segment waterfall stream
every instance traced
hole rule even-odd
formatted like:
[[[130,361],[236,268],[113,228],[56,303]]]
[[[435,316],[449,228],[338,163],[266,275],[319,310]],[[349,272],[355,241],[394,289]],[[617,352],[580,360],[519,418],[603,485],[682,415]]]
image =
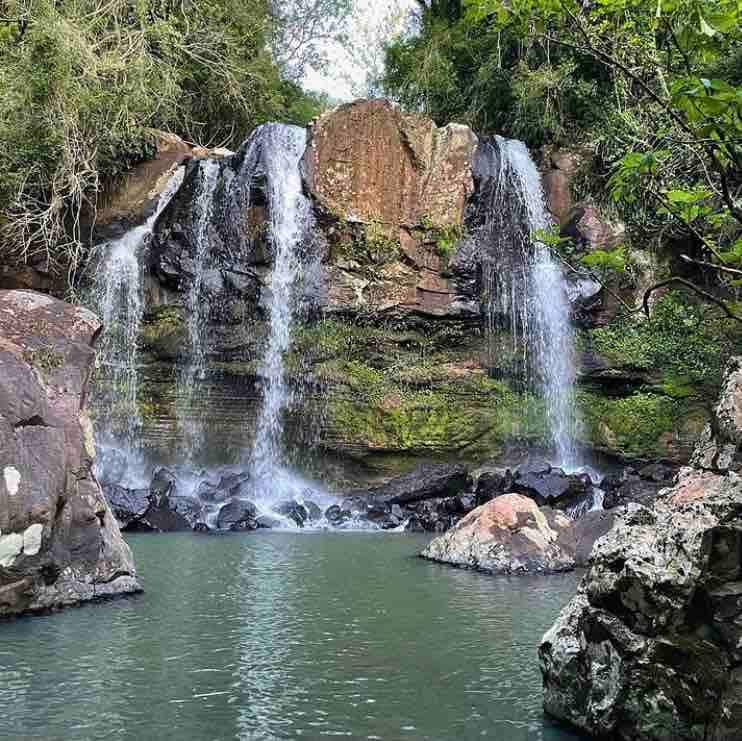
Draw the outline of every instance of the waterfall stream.
[[[283,442],[283,415],[292,398],[292,390],[287,383],[285,357],[290,345],[292,328],[300,301],[303,266],[301,256],[302,246],[312,226],[311,205],[303,192],[300,162],[306,148],[307,132],[302,128],[277,124],[262,126],[263,163],[266,178],[269,213],[269,238],[273,252],[273,263],[265,308],[269,325],[267,341],[259,372],[262,382],[263,396],[251,458],[252,472],[257,498],[270,500],[281,494],[280,480],[284,477]]]
[[[114,398],[115,416],[122,416],[126,421],[126,433],[117,442],[126,446],[131,454],[137,446],[138,431],[141,421],[137,405],[138,385],[138,342],[144,308],[142,277],[142,253],[160,215],[167,206],[183,182],[185,168],[179,167],[171,177],[160,196],[156,207],[145,223],[125,233],[120,239],[103,244],[102,249],[106,252],[98,274],[95,288],[96,300],[103,318],[104,333],[101,345],[102,351],[102,363],[110,372]],[[105,421],[102,426],[105,434]]]
[[[178,416],[183,435],[186,456],[190,461],[199,451],[203,442],[203,418],[192,409],[196,384],[205,377],[207,328],[210,306],[207,296],[203,289],[209,254],[209,228],[213,210],[213,196],[218,182],[219,166],[215,160],[203,160],[199,170],[200,178],[194,207],[196,219],[195,224],[195,250],[192,279],[185,301],[187,312],[187,328],[190,347],[189,360],[180,373],[181,394],[178,401]]]
[[[522,376],[525,387],[537,387],[545,401],[548,429],[557,465],[573,471],[579,464],[575,443],[576,415],[574,400],[574,342],[565,280],[560,267],[548,248],[537,240],[538,232],[549,229],[553,224],[545,202],[540,175],[523,142],[498,137],[492,142],[484,142],[485,152],[479,159],[492,169],[493,185],[486,194],[488,212],[484,226],[487,253],[484,260],[485,306],[488,321],[491,361],[507,366],[511,373]]]

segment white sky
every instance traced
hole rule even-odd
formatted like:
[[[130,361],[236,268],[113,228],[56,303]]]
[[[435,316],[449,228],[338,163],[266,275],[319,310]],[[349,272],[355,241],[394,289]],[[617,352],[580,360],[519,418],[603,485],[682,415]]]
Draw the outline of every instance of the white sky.
[[[306,72],[303,82],[306,88],[313,91],[324,92],[342,101],[348,101],[365,94],[365,83],[370,66],[381,61],[381,49],[386,36],[389,16],[398,10],[400,20],[417,4],[412,0],[390,0],[386,2],[375,2],[367,0],[356,0],[354,13],[350,20],[347,32],[351,40],[349,47],[344,48],[338,44],[328,44],[325,51],[330,61],[326,68],[320,70],[310,69]],[[398,30],[402,30],[400,21]]]

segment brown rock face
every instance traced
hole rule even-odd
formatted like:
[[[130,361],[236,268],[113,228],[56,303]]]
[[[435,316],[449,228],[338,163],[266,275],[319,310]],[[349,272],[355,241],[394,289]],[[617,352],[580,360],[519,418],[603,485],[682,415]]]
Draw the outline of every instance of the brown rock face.
[[[103,596],[139,590],[131,555],[91,469],[95,453],[90,422],[84,408],[87,382],[94,358],[93,343],[101,324],[91,312],[30,291],[0,291],[0,474],[0,617],[73,604]]]
[[[164,189],[174,169],[185,160],[194,156],[192,148],[176,135],[160,132],[157,139],[157,152],[155,157],[140,164],[127,173],[117,188],[107,196],[104,203],[99,206],[95,221],[96,241],[100,241],[117,236],[124,231],[145,221],[148,210],[154,207],[154,202]]]
[[[386,100],[367,100],[342,106],[322,116],[313,127],[305,161],[306,176],[310,190],[327,211],[348,221],[378,222],[389,228],[389,233],[394,235],[402,225],[414,225],[426,220],[437,226],[462,224],[465,204],[474,187],[471,171],[471,161],[477,141],[476,136],[466,127],[453,124],[439,130],[430,119],[414,114],[402,113]]]
[[[432,541],[422,554],[424,558],[460,566],[465,566],[495,573],[537,573],[565,571],[575,567],[574,555],[563,547],[559,539],[571,530],[572,521],[562,514],[547,508],[539,508],[532,499],[516,494],[508,494],[498,497],[474,510],[448,532]]]

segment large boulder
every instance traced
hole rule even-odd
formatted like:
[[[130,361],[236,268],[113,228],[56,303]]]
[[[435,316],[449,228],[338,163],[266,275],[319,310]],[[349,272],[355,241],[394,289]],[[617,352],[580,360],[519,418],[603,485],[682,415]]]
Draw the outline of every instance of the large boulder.
[[[373,498],[390,505],[396,504],[405,505],[425,500],[456,496],[466,488],[468,481],[468,476],[466,468],[460,465],[452,464],[425,464],[418,467],[409,473],[395,478],[380,486],[371,488],[367,493]]]
[[[422,115],[402,112],[387,100],[365,100],[341,106],[321,116],[312,127],[310,143],[304,160],[307,180],[311,192],[324,209],[347,220],[390,225],[396,229],[426,220],[437,226],[461,225],[467,200],[474,188],[470,163],[478,140],[469,127],[453,124],[439,130],[432,120]]]
[[[544,684],[544,706],[548,713],[600,738],[663,740],[678,739],[736,739],[742,737],[742,704],[739,700],[742,625],[742,479],[733,472],[724,476],[687,468],[674,489],[668,491],[651,509],[633,504],[628,515],[594,546],[589,570],[576,595],[544,637],[539,652]]]
[[[712,420],[705,428],[692,460],[692,465],[706,470],[719,471],[733,470],[742,473],[742,355],[730,359],[727,365],[725,379],[719,401],[714,411]]]
[[[562,514],[547,508],[540,509],[532,499],[516,494],[507,494],[498,497],[473,511],[446,533],[432,541],[422,553],[423,558],[455,565],[474,568],[493,573],[515,574],[524,573],[550,573],[574,569],[574,557],[560,542],[560,537],[572,527],[572,521]]]
[[[140,590],[131,554],[92,471],[95,452],[91,425],[85,410],[87,386],[95,355],[92,346],[102,326],[91,312],[30,291],[0,291],[0,436],[0,610],[0,617],[65,606],[101,597]]]

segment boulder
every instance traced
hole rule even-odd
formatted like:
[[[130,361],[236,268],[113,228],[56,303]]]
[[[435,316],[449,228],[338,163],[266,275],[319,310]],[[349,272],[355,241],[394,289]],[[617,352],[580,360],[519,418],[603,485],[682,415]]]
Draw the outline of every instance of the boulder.
[[[590,477],[585,474],[567,474],[562,470],[540,460],[535,460],[517,467],[512,483],[510,485],[510,490],[532,498],[540,506],[547,505],[566,510],[578,507],[586,501],[592,501],[593,487]]]
[[[117,181],[115,189],[105,194],[103,202],[99,204],[93,221],[94,227],[94,239],[96,243],[121,237],[129,229],[145,222],[147,218],[155,209],[158,198],[165,188],[173,172],[179,165],[192,156],[191,147],[176,135],[164,132],[156,132],[154,144],[154,155],[133,168]]]
[[[66,606],[106,596],[140,591],[130,550],[122,538],[114,516],[93,473],[95,450],[91,425],[85,409],[87,387],[95,357],[93,346],[102,326],[91,312],[30,291],[0,291],[0,450],[0,617]]]
[[[571,528],[572,522],[562,514],[547,508],[540,509],[532,499],[516,494],[507,494],[496,498],[473,511],[446,533],[432,541],[422,554],[426,559],[503,574],[562,572],[574,568],[574,557],[560,544],[560,535]]]
[[[675,488],[665,492],[652,509],[630,504],[627,515],[594,546],[591,564],[578,592],[543,639],[539,651],[544,687],[544,707],[548,713],[593,736],[621,740],[667,741],[671,739],[736,739],[742,737],[742,705],[739,701],[742,630],[742,479],[732,471],[723,476],[711,472],[685,469]]]
[[[401,227],[427,221],[436,226],[461,225],[467,200],[474,188],[471,166],[477,138],[469,128],[454,123],[439,130],[432,120],[419,114],[404,113],[387,100],[364,100],[341,106],[322,115],[312,126],[310,142],[304,160],[307,186],[323,209],[346,220],[387,225],[398,233],[391,234],[396,238]]]
[[[619,473],[610,474],[604,478],[601,484],[604,494],[603,506],[607,510],[633,503],[649,506],[656,500],[662,490],[668,486],[671,480],[655,480],[660,476],[659,469],[649,468],[641,469],[648,473],[644,477],[632,467],[628,467]],[[673,469],[673,475],[677,469]]]
[[[336,527],[343,524],[352,518],[352,514],[350,510],[344,509],[337,505],[332,505],[325,511],[324,515],[327,522]]]
[[[718,472],[733,471],[742,472],[742,355],[730,359],[726,369],[725,378],[719,401],[713,413],[712,421],[705,428],[691,462],[695,467]]]
[[[308,509],[303,505],[294,500],[290,500],[278,504],[275,509],[275,512],[293,521],[298,527],[302,528],[309,517]]]
[[[116,484],[109,484],[103,486],[103,491],[119,525],[122,530],[137,529],[137,523],[143,518],[150,506],[149,493],[148,489],[131,490]]]
[[[430,499],[455,496],[461,493],[467,488],[468,476],[466,468],[460,465],[450,464],[425,464],[418,467],[410,473],[395,478],[380,486],[371,488],[368,493],[372,497],[389,504],[398,504],[403,505]]]
[[[256,506],[250,501],[238,499],[233,499],[219,510],[217,521],[217,528],[221,530],[254,530],[258,528],[258,524],[257,519],[258,515]]]

